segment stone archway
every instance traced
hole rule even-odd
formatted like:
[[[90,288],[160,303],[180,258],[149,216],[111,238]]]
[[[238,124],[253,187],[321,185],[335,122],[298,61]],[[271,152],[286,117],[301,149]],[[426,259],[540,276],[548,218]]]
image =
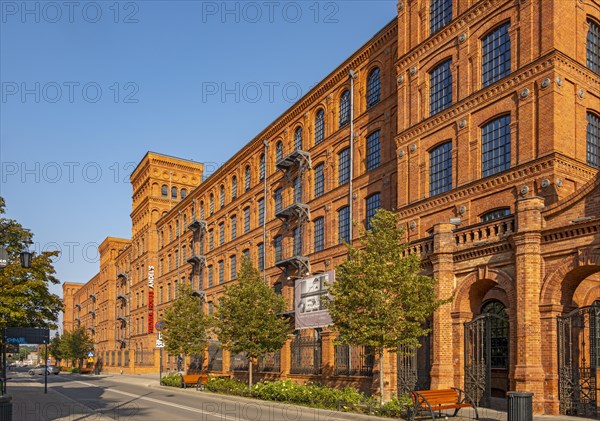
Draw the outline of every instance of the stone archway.
[[[486,266],[479,266],[476,271],[472,272],[462,279],[455,290],[452,308],[453,328],[453,359],[455,363],[454,382],[458,387],[465,387],[465,357],[466,353],[465,344],[465,324],[470,322],[481,314],[483,303],[488,300],[501,298],[506,308],[509,326],[515,322],[515,289],[514,282],[511,276],[503,270]],[[514,386],[513,376],[514,372],[515,349],[510,346],[507,376],[508,376],[508,390]],[[509,329],[509,343],[515,344],[515,329]]]

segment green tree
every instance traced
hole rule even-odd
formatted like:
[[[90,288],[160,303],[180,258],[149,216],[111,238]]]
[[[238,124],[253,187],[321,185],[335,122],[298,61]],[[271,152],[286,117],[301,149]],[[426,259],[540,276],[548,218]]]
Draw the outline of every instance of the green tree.
[[[88,352],[93,351],[94,347],[93,340],[85,330],[84,328],[78,328],[70,332],[64,332],[59,343],[59,353],[61,353],[63,357],[72,361],[73,365],[77,362],[79,368],[81,368],[84,359],[87,358]]]
[[[279,350],[285,343],[289,329],[289,325],[287,321],[282,315],[286,308],[286,303],[284,298],[278,295],[264,282],[257,269],[253,267],[249,259],[244,258],[241,269],[237,276],[238,283],[226,288],[224,294],[220,299],[215,318],[217,336],[223,345],[233,353],[245,352],[249,362],[249,386],[252,386],[252,373],[254,360],[266,353]]]
[[[63,351],[61,345],[62,340],[61,336],[57,332],[55,336],[50,340],[50,343],[48,349],[49,355],[53,356],[56,360],[57,362],[61,361],[64,357],[63,355]]]
[[[398,352],[398,345],[404,345],[413,352],[419,347],[419,338],[426,335],[429,331],[424,327],[426,321],[438,307],[450,301],[451,298],[439,299],[436,295],[436,280],[432,277],[420,275],[421,271],[420,258],[415,255],[402,256],[406,246],[403,228],[398,228],[399,218],[397,214],[380,208],[370,222],[371,230],[362,229],[363,239],[361,248],[347,244],[348,259],[336,268],[336,281],[327,288],[331,297],[325,301],[331,317],[340,335],[340,341],[346,344],[370,346],[379,357],[380,381],[380,398],[383,403],[383,358],[385,350]]]
[[[51,258],[58,255],[58,252],[44,252],[33,257],[30,268],[21,268],[19,253],[32,242],[32,233],[22,227],[17,221],[2,217],[5,212],[5,200],[0,196],[0,246],[6,247],[9,258],[9,264],[4,268],[0,270],[0,328],[9,327],[45,327],[56,328],[59,313],[62,309],[62,303],[58,295],[50,293],[48,289],[50,285],[58,284]]]
[[[208,342],[207,337],[207,333],[211,326],[211,321],[209,317],[202,312],[199,297],[196,295],[188,284],[182,283],[178,289],[178,296],[173,302],[171,306],[165,310],[163,318],[165,329],[162,335],[166,350],[172,355],[202,355]]]

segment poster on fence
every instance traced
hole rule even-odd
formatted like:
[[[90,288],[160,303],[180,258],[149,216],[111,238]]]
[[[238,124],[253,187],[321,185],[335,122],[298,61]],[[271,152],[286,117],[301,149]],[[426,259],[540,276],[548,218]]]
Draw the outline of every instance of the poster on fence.
[[[334,279],[334,270],[308,277],[297,279],[295,285],[295,325],[296,329],[312,328],[324,327],[332,324],[331,318],[325,307],[323,297],[328,295],[327,285],[333,283]]]

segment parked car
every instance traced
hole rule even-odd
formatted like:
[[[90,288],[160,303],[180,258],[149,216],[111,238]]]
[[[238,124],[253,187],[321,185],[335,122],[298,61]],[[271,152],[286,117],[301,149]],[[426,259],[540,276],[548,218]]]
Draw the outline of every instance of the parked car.
[[[38,366],[32,369],[30,369],[28,373],[31,375],[44,375],[44,370],[48,369],[47,370],[48,374],[53,374],[58,375],[60,371],[59,367],[52,365],[50,365],[46,367],[44,366]]]

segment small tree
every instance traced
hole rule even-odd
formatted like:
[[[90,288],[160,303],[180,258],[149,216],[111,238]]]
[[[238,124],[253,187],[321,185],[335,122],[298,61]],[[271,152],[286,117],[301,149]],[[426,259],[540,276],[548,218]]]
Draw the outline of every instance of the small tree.
[[[50,355],[54,357],[58,364],[64,357],[63,352],[61,345],[62,339],[57,332],[55,336],[50,340],[50,343],[48,349]]]
[[[163,338],[166,350],[172,355],[202,355],[207,344],[207,332],[211,325],[211,321],[209,317],[203,313],[199,297],[193,294],[193,291],[188,284],[182,283],[178,289],[178,296],[174,301],[170,307],[165,310],[163,318],[165,326],[163,334]]]
[[[385,350],[398,352],[398,346],[403,345],[414,351],[419,347],[419,338],[429,333],[423,324],[438,307],[448,302],[451,299],[439,300],[435,292],[436,281],[432,277],[420,275],[421,269],[419,256],[413,255],[402,257],[406,247],[403,229],[398,228],[399,218],[395,213],[380,208],[370,222],[371,230],[363,230],[364,238],[361,249],[347,244],[349,258],[336,268],[336,281],[327,288],[332,298],[326,301],[329,312],[340,335],[340,340],[345,344],[370,346],[379,355],[379,381],[381,402],[383,402],[383,356]]]
[[[241,269],[237,276],[238,283],[226,288],[224,294],[220,299],[215,318],[217,335],[222,344],[233,353],[246,352],[249,364],[249,387],[252,384],[253,361],[269,352],[274,352],[280,349],[285,343],[289,329],[288,323],[282,315],[286,308],[286,303],[284,297],[278,295],[264,282],[257,269],[253,267],[249,259],[244,258]]]
[[[64,332],[59,344],[59,352],[66,358],[72,361],[74,366],[76,361],[80,369],[86,356],[87,358],[88,353],[94,349],[94,344],[92,338],[87,333],[84,328],[78,328],[70,332]]]

